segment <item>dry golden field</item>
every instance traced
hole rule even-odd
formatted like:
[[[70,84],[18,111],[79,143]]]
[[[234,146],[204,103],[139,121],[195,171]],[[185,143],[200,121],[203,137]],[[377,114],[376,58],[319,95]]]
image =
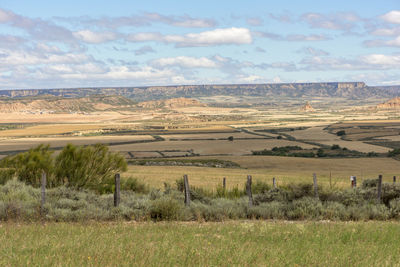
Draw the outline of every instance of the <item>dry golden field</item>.
[[[138,158],[183,157],[187,160],[196,155],[195,159],[207,158],[229,160],[240,164],[241,168],[184,167],[174,166],[131,166],[124,177],[131,175],[155,187],[162,187],[164,182],[173,183],[184,174],[188,174],[192,185],[214,188],[221,183],[222,176],[228,178],[228,187],[242,186],[248,174],[252,174],[255,180],[271,181],[272,177],[276,177],[279,184],[295,182],[311,182],[313,172],[317,173],[320,183],[325,186],[330,185],[330,175],[334,186],[345,187],[349,185],[349,176],[356,175],[360,182],[366,178],[373,178],[382,173],[388,182],[395,175],[400,175],[400,163],[392,158],[352,158],[338,159],[273,157],[263,156],[250,156],[253,151],[285,146],[299,146],[305,149],[318,148],[318,144],[329,145],[337,144],[348,149],[363,152],[388,152],[391,148],[365,143],[361,138],[366,138],[370,141],[400,141],[396,133],[400,132],[400,120],[388,120],[389,115],[384,113],[370,114],[359,112],[332,112],[328,110],[322,110],[315,113],[298,113],[297,109],[263,108],[226,108],[194,107],[170,110],[157,110],[113,112],[96,112],[89,114],[5,114],[0,123],[31,123],[23,128],[0,131],[0,157],[6,155],[7,151],[26,150],[39,144],[44,143],[54,147],[60,147],[70,143],[81,145],[100,143],[112,144],[109,149],[123,153],[128,158]],[[285,131],[281,132],[296,138],[296,141],[288,141],[285,136],[281,139],[276,139],[280,135],[279,128],[310,127],[304,130]],[[128,142],[154,140],[156,135],[166,139],[157,142],[118,144]],[[349,135],[343,140],[334,133],[345,128]],[[113,129],[112,135],[102,135],[98,132],[104,129]],[[275,129],[279,133],[256,132],[256,130]],[[78,136],[83,134],[100,134],[95,136]],[[234,137],[233,141],[224,140],[230,136]],[[317,145],[312,145],[304,142],[311,142]],[[239,116],[236,121],[232,116]]]
[[[277,146],[300,146],[304,148],[313,148],[315,146],[293,141],[270,139],[252,139],[248,140],[236,140],[232,141],[224,140],[200,140],[178,141],[167,141],[148,143],[143,143],[120,145],[111,146],[111,149],[115,151],[127,152],[142,151],[160,151],[175,150],[184,151],[193,150],[194,153],[202,155],[234,155],[239,156],[247,154],[251,154],[253,150],[271,149]]]
[[[317,127],[311,127],[307,129],[303,130],[298,130],[289,132],[285,132],[288,134],[299,140],[310,141],[315,142],[326,145],[332,145],[336,144],[349,149],[358,151],[366,153],[373,151],[373,152],[382,153],[388,152],[390,149],[385,147],[368,144],[361,141],[350,140],[343,140],[338,136],[323,129],[327,126],[319,126]],[[376,136],[376,132],[371,132],[371,137]],[[346,134],[348,130],[346,127]],[[347,134],[345,138],[347,139]]]
[[[295,158],[287,157],[257,156],[243,156],[239,157],[229,156],[217,157],[224,160],[229,160],[238,163],[243,168],[222,168],[200,167],[176,166],[130,166],[128,172],[124,174],[124,177],[131,176],[138,178],[153,187],[159,188],[163,187],[164,182],[174,184],[176,180],[180,178],[186,173],[189,177],[191,185],[212,189],[221,184],[223,176],[227,178],[227,187],[231,188],[238,185],[242,187],[246,181],[247,175],[252,175],[255,181],[260,180],[272,183],[272,178],[276,177],[278,185],[301,182],[312,183],[313,172],[317,174],[319,184],[330,187],[330,174],[332,178],[332,186],[343,187],[350,187],[350,176],[357,176],[359,185],[363,179],[370,178],[376,178],[379,174],[383,175],[385,181],[390,182],[394,176],[400,177],[400,165],[398,161],[390,158],[364,158],[342,159]],[[214,158],[212,157],[199,157],[202,158]]]

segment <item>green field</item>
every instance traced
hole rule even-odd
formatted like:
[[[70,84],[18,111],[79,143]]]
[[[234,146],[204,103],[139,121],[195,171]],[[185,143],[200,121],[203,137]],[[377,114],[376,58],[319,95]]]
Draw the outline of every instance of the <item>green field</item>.
[[[249,221],[237,221],[221,223],[102,223],[77,224],[65,223],[35,224],[20,224],[10,223],[0,224],[0,266],[7,266],[210,266],[400,266],[400,244],[398,240],[400,233],[400,222],[350,222],[344,223],[322,222]]]

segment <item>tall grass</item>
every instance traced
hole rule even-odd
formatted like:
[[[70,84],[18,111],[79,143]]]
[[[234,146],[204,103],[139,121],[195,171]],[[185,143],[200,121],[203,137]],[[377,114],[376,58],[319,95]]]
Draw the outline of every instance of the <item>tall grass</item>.
[[[12,223],[0,224],[0,266],[171,266],[398,266],[400,261],[399,246],[400,226],[399,222],[328,223],[302,222],[290,223],[281,221],[277,222],[244,221],[232,222],[222,223],[178,223],[174,222],[162,223],[73,223],[19,224]]]

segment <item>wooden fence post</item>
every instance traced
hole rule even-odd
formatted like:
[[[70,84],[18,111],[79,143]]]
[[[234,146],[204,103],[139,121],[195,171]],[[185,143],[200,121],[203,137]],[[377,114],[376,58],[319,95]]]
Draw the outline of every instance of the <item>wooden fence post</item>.
[[[354,177],[353,180],[354,178],[353,183],[355,189],[357,186],[357,178],[355,175]]]
[[[42,172],[41,181],[41,215],[44,216],[44,207],[46,198],[45,194],[46,195],[45,191],[46,187],[46,173],[44,172]]]
[[[184,178],[184,187],[185,201],[185,205],[188,206],[190,205],[190,189],[189,184],[188,177],[185,173]]]
[[[382,175],[379,175],[378,179],[377,192],[378,190],[377,194],[377,198],[379,203],[381,202],[382,192]]]
[[[313,177],[314,193],[315,197],[318,198],[318,192],[317,177],[315,173],[314,172]]]
[[[115,183],[114,200],[114,206],[117,207],[119,206],[120,202],[120,174],[118,173],[116,174],[115,175]]]
[[[273,177],[273,187],[275,190],[276,186],[276,179],[277,178]]]
[[[252,207],[253,205],[253,201],[252,190],[251,185],[252,187],[252,176],[250,175],[247,176],[246,191],[249,198],[249,207]]]
[[[396,182],[396,176],[393,176],[393,184],[397,183]]]
[[[225,193],[226,189],[226,177],[223,177],[223,190]]]

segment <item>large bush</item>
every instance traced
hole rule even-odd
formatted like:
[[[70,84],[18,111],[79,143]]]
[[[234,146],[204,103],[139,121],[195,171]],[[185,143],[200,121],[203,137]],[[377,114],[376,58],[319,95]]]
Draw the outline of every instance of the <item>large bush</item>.
[[[42,173],[45,172],[47,175],[47,180],[49,185],[52,186],[58,185],[53,175],[53,171],[54,167],[52,155],[53,152],[49,150],[49,146],[41,145],[37,147],[29,150],[29,151],[12,156],[8,156],[0,161],[0,167],[9,169],[7,175],[10,175],[11,170],[18,178],[18,179],[26,183],[35,187],[40,186]]]
[[[108,147],[102,144],[98,144],[91,146],[75,146],[71,144],[68,144],[55,159],[55,175],[59,184],[65,184],[77,188],[83,188],[83,187],[96,189],[98,187],[102,184],[111,183],[114,173],[127,170],[127,163],[122,155],[109,151]]]

